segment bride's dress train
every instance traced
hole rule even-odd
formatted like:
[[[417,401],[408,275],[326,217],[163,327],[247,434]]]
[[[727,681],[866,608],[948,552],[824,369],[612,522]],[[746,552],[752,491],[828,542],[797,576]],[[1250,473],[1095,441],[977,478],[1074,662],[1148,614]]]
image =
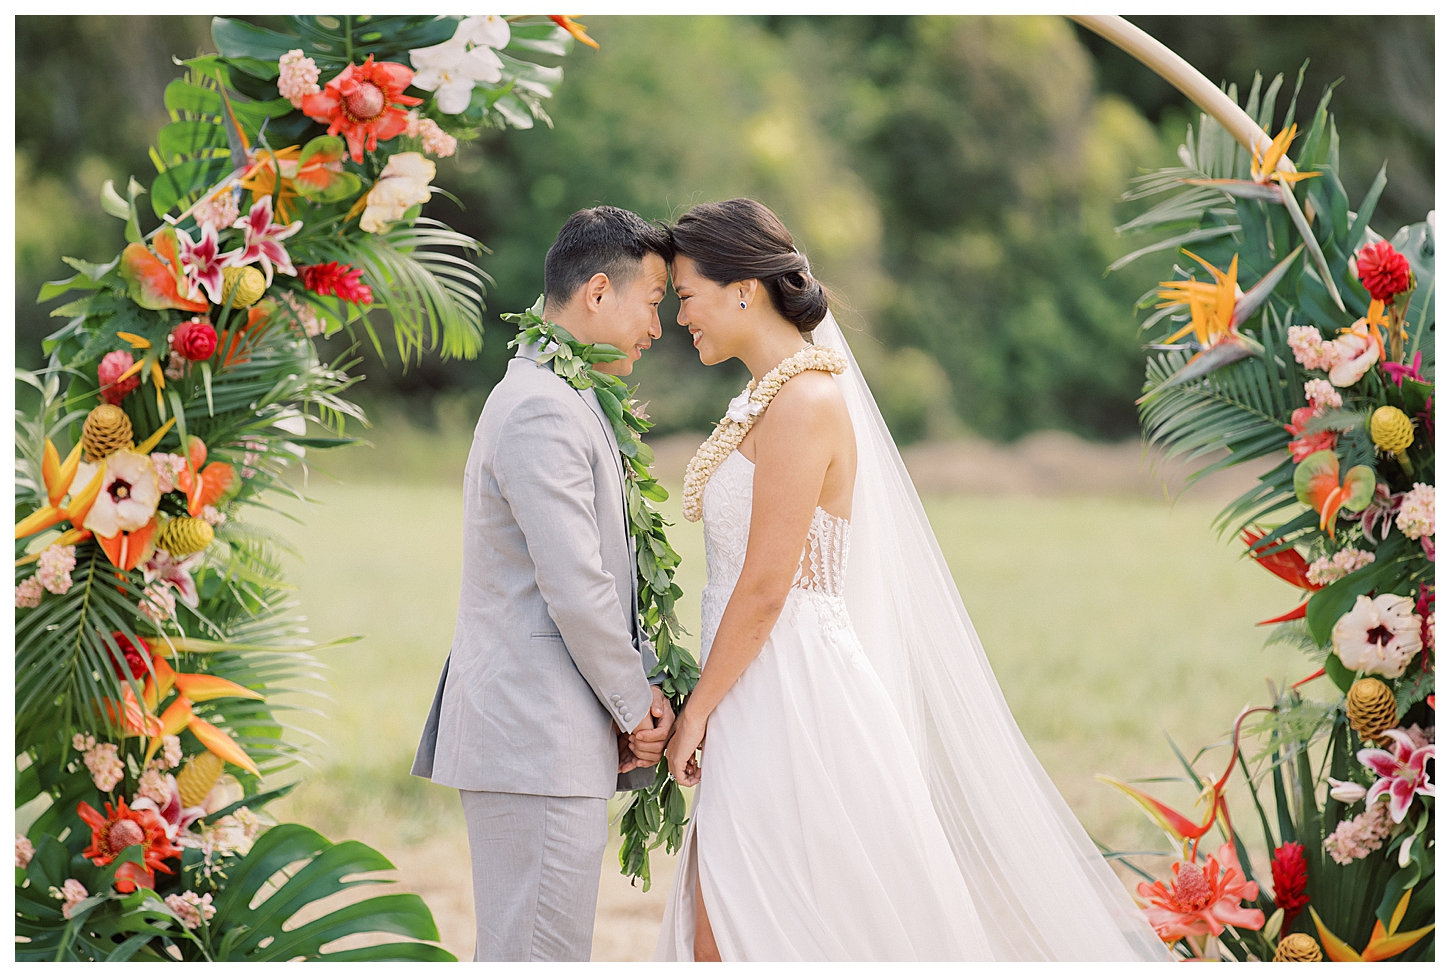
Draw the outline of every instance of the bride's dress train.
[[[984,960],[992,957],[980,921],[938,818],[903,724],[851,626],[842,592],[851,524],[817,508],[800,574],[763,649],[713,711],[702,757],[702,776],[656,953],[658,960],[692,960],[697,871],[715,939],[724,960]],[[718,468],[703,493],[708,582],[702,600],[702,657],[707,651],[743,565],[750,524],[754,466],[737,451]]]
[[[1168,953],[1028,746],[1006,703],[901,458],[839,329],[830,314],[815,332],[816,343],[841,351],[849,367],[837,379],[856,434],[858,462],[850,523],[816,510],[801,573],[765,646],[711,715],[703,748],[701,779],[656,952],[657,960],[693,959],[695,878],[698,873],[711,927],[724,960],[1168,960]],[[703,493],[708,577],[702,605],[702,656],[706,654],[743,564],[749,532],[754,466],[737,451],[718,467]]]

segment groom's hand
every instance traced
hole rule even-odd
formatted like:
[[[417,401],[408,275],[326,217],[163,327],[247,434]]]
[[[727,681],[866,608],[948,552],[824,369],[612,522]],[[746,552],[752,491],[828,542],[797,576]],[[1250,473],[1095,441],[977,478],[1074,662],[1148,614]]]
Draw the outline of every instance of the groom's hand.
[[[652,703],[649,715],[636,728],[629,737],[630,750],[637,759],[637,766],[653,766],[660,761],[674,722],[674,713],[669,703],[658,686],[653,686],[652,691]]]
[[[630,734],[621,733],[617,735],[618,751],[618,773],[626,773],[640,766],[646,765],[634,753],[630,745]]]

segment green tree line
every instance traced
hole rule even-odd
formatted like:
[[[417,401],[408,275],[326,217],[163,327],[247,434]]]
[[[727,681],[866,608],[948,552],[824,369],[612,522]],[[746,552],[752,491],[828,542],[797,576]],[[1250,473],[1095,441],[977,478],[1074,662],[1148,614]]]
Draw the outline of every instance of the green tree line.
[[[442,400],[475,411],[506,364],[511,330],[496,316],[526,307],[542,288],[542,257],[562,221],[577,208],[608,202],[666,221],[699,201],[749,194],[780,212],[836,298],[835,309],[898,437],[908,440],[971,430],[1000,440],[1051,427],[1098,439],[1133,434],[1143,355],[1130,307],[1170,267],[1167,255],[1106,276],[1103,270],[1132,246],[1112,230],[1132,215],[1118,199],[1131,175],[1167,163],[1191,120],[1181,97],[1136,62],[1064,19],[1049,17],[587,17],[601,50],[578,49],[565,63],[565,80],[547,107],[554,124],[500,138],[489,132],[440,165],[436,183],[458,199],[436,195],[427,210],[491,247],[481,264],[491,277],[484,352],[477,360],[445,362],[430,356],[402,371],[382,369],[377,351],[362,347],[365,396],[428,423]],[[211,49],[208,17],[22,17],[17,19],[17,214],[17,357],[22,366],[38,363],[40,338],[57,324],[32,302],[41,282],[68,274],[60,255],[108,260],[122,245],[121,228],[98,208],[101,182],[154,176],[146,150],[165,118],[161,91],[181,70],[171,60]],[[1135,19],[1214,79],[1247,86],[1256,70],[1295,78],[1306,57],[1304,115],[1334,81],[1348,195],[1357,200],[1386,158],[1391,181],[1374,222],[1383,233],[1423,217],[1433,202],[1433,21],[1429,18],[1151,17]],[[742,368],[702,369],[667,301],[665,336],[635,373],[660,431],[707,428],[747,377]]]

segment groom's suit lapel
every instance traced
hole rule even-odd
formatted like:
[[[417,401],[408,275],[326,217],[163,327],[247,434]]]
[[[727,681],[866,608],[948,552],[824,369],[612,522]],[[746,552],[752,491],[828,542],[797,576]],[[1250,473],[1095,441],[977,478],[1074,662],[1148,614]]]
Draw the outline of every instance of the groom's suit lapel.
[[[623,466],[623,460],[619,452],[617,439],[612,426],[599,401],[594,389],[586,389],[577,391],[590,407],[602,426],[607,440],[612,448],[611,454],[618,477],[621,496],[624,507],[624,524],[628,533],[629,520],[627,496]],[[637,577],[637,557],[632,538],[627,540],[627,547],[629,551],[632,577],[630,589],[631,597],[630,619],[632,632],[637,649],[639,647],[638,594],[634,581]]]
[[[627,533],[629,524],[623,462],[614,430],[593,389],[572,388],[590,408],[600,425],[610,448],[624,510],[624,523]],[[632,579],[630,588],[631,596],[630,621],[637,648],[639,643],[637,592]],[[540,350],[539,346],[521,346],[515,356],[536,361]],[[631,565],[631,573],[637,575],[637,559],[632,539],[627,541]],[[545,365],[540,369],[549,369]]]

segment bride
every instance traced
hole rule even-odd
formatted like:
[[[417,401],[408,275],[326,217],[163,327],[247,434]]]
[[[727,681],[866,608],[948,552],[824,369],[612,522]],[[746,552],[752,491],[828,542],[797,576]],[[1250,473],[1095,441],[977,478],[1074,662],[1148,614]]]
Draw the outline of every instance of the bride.
[[[679,315],[706,366],[739,357],[755,377],[690,464],[683,493],[686,518],[704,518],[708,578],[702,601],[702,676],[678,719],[665,755],[675,779],[698,790],[656,951],[660,960],[1167,960],[1167,952],[1031,753],[1005,703],[901,460],[807,262],[776,215],[756,201],[738,199],[694,207],[674,228],[673,280],[681,302]]]

